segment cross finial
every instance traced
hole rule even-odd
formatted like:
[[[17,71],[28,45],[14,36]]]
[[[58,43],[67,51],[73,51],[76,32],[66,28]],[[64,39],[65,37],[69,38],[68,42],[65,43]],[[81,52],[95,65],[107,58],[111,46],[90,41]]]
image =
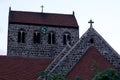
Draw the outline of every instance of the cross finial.
[[[95,23],[91,20],[87,23],[90,23],[90,26],[91,28],[93,23]]]
[[[41,8],[42,8],[41,12],[43,13],[43,10],[44,6],[42,4]]]

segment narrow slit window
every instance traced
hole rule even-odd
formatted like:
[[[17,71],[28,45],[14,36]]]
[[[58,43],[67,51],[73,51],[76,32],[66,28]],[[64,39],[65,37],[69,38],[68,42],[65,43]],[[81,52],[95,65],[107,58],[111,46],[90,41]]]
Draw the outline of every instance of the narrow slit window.
[[[40,43],[40,33],[39,32],[35,32],[33,38],[33,42],[36,43]]]
[[[48,44],[55,44],[56,43],[55,38],[55,33],[51,32],[48,34]]]
[[[22,30],[21,29],[18,33],[18,43],[25,43],[25,32]]]
[[[94,39],[92,37],[89,42],[92,43],[94,43]]]
[[[69,33],[65,33],[63,36],[63,44],[65,44],[63,45],[70,44],[71,38],[70,34]]]

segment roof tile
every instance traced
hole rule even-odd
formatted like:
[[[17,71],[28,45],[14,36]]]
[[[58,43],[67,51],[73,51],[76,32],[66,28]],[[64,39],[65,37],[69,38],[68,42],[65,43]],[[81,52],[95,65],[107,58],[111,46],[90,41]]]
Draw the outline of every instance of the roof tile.
[[[70,14],[72,15],[68,14],[63,14],[49,13],[44,13],[30,12],[16,11],[10,11],[9,18],[9,22],[12,23],[16,23],[31,24],[43,25],[47,25],[50,26],[48,25],[52,26],[50,25],[55,26],[61,26],[74,27],[78,27],[78,24],[74,15]]]
[[[51,63],[52,59],[50,58],[26,58],[20,57],[0,56],[0,80],[33,80],[37,79],[38,75],[39,72],[45,70],[46,67]]]

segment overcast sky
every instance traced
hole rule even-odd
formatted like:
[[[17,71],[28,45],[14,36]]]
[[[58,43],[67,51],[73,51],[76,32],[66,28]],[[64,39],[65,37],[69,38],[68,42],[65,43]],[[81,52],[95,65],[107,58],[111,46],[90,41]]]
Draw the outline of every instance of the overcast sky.
[[[88,21],[91,19],[94,21],[93,27],[97,30],[99,34],[101,34],[104,39],[120,54],[120,35],[119,37],[120,31],[120,0],[0,0],[0,54],[4,54],[5,56],[7,49],[7,37],[8,19],[8,15],[10,5],[12,10],[26,11],[41,12],[41,5],[44,5],[44,12],[51,13],[59,13],[68,14],[72,14],[73,11],[75,11],[75,15],[78,23],[80,27],[80,37],[89,27]]]

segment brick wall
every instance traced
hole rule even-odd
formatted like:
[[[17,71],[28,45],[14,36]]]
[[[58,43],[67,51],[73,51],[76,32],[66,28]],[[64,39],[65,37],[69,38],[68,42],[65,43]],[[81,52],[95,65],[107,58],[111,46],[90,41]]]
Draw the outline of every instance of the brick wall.
[[[72,80],[73,80],[77,77],[79,77],[83,79],[84,80],[91,80],[92,76],[93,78],[94,73],[93,68],[94,70],[94,65],[98,66],[99,70],[102,71],[109,68],[115,69],[112,64],[111,64],[97,51],[98,50],[94,48],[96,47],[90,47],[83,56],[80,60],[73,68],[68,74],[67,76]]]

